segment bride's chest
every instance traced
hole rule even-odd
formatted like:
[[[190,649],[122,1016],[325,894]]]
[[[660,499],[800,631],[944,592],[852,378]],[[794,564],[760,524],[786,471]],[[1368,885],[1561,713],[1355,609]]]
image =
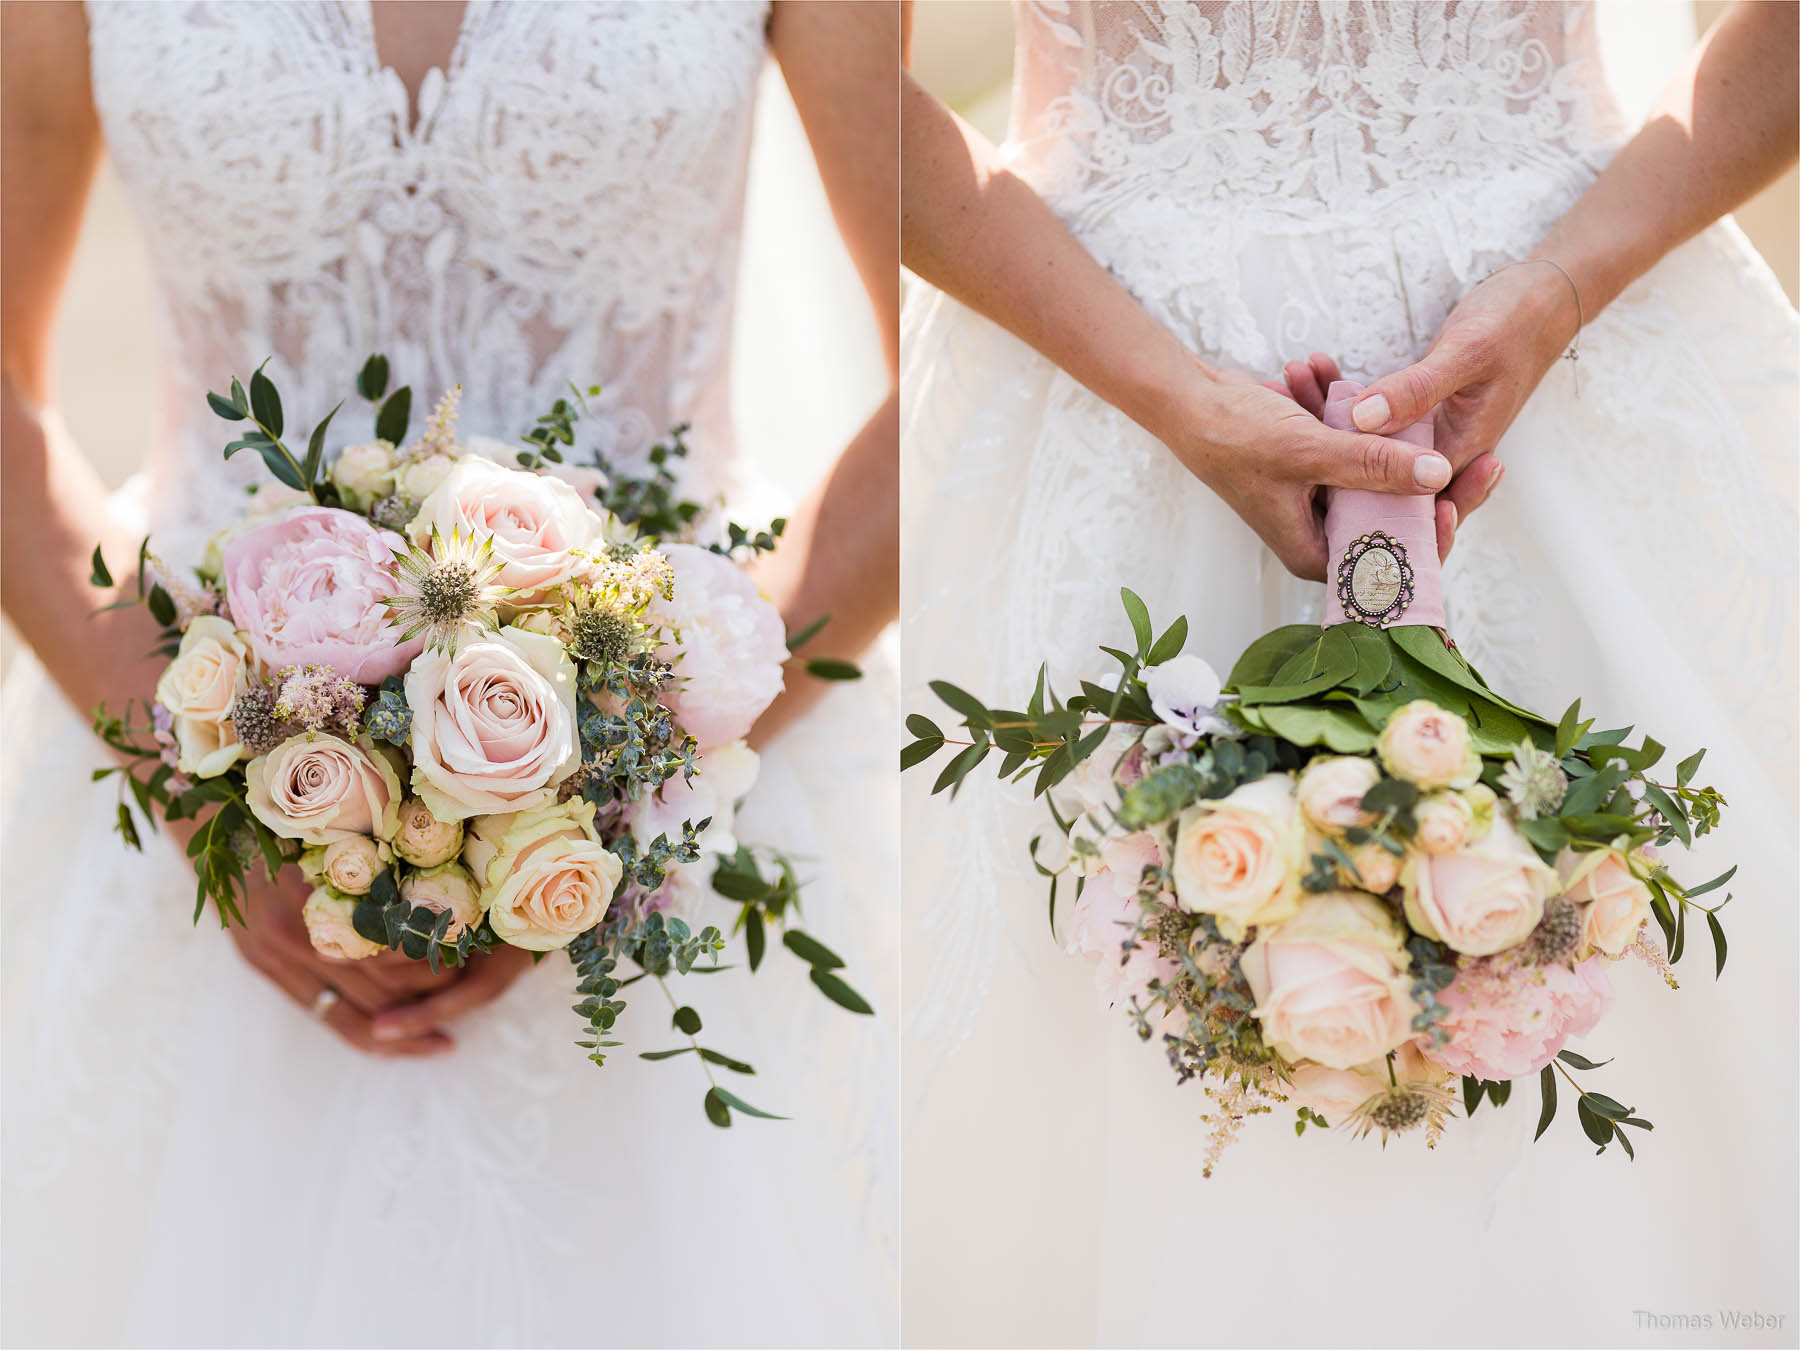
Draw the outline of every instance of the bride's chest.
[[[555,255],[652,221],[704,224],[743,155],[764,47],[764,3],[524,3],[520,0],[468,0],[451,55],[419,85],[416,107],[400,77],[382,62],[368,0],[227,0],[205,3],[96,0],[88,5],[95,100],[111,152],[151,231],[196,247],[223,232],[241,253],[284,254],[298,238],[336,239],[353,248],[358,231],[430,230],[439,217],[453,217],[465,236]]]

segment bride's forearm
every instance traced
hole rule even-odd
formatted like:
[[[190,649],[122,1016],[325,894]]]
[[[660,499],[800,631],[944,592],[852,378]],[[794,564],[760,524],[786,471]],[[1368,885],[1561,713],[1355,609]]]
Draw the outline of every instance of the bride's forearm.
[[[898,613],[898,396],[892,392],[790,518],[777,550],[760,558],[752,571],[759,585],[780,610],[790,632],[796,634],[829,615],[824,627],[788,662],[784,692],[758,722],[751,739],[758,746],[818,699],[826,684],[804,670],[806,660],[832,658],[854,662]]]
[[[1800,123],[1795,104],[1797,8],[1789,3],[1739,4],[1713,27],[1660,99],[1642,128],[1530,255],[1553,259],[1568,269],[1575,282],[1584,315],[1590,321],[1624,289],[1670,251],[1768,185],[1795,160]],[[1548,277],[1544,285],[1567,284]]]
[[[1106,271],[1027,184],[1005,167],[993,146],[908,75],[902,78],[902,262],[914,273],[1017,336],[1099,396],[1167,442],[1193,417],[1188,402],[1212,373]]]
[[[4,493],[0,497],[0,579],[5,615],[80,712],[89,713],[103,700],[118,711],[127,697],[148,698],[153,691],[158,662],[145,658],[156,642],[156,625],[144,608],[133,606],[90,617],[95,609],[126,593],[135,596],[135,563],[139,543],[109,515],[105,486],[69,437],[55,411],[32,403],[9,377],[4,380],[1,443],[4,447]],[[110,592],[89,583],[92,550],[100,544],[118,585]]]

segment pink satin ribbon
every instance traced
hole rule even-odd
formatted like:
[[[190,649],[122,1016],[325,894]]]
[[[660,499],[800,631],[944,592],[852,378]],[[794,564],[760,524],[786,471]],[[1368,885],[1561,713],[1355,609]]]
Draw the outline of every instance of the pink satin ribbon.
[[[1329,558],[1324,626],[1355,620],[1377,626],[1446,626],[1446,617],[1435,531],[1435,496],[1408,496],[1333,488],[1328,491],[1325,526]],[[1351,381],[1336,381],[1329,386],[1322,421],[1335,430],[1355,430],[1350,408],[1365,386]],[[1388,436],[1424,448],[1434,448],[1433,422],[1428,418]]]

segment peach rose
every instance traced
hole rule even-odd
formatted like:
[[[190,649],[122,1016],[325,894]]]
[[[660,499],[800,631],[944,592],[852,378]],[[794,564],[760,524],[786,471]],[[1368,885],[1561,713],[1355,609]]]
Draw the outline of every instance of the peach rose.
[[[170,712],[178,750],[177,769],[198,778],[211,778],[228,770],[244,753],[232,723],[232,707],[248,685],[249,651],[245,638],[224,619],[214,616],[195,617],[183,634],[177,655],[158,681],[154,697]]]
[[[1444,791],[1427,794],[1415,807],[1413,812],[1417,826],[1413,842],[1427,854],[1440,855],[1451,853],[1461,848],[1469,838],[1475,823],[1475,812],[1471,805],[1458,793]]]
[[[577,797],[563,803],[535,808],[496,818],[484,816],[473,823],[464,853],[482,887],[481,904],[495,933],[511,945],[538,951],[558,949],[603,919],[624,872],[621,861],[602,846],[593,828],[594,805]]]
[[[1630,856],[1617,847],[1579,852],[1564,848],[1555,865],[1568,898],[1584,906],[1583,944],[1615,957],[1622,954],[1651,915],[1651,892],[1635,870]]]
[[[1249,929],[1293,915],[1301,894],[1299,883],[1304,861],[1305,831],[1296,805],[1294,779],[1288,774],[1273,774],[1243,785],[1221,800],[1200,802],[1184,811],[1177,824],[1171,871],[1178,902],[1184,911],[1214,915],[1222,935],[1236,941]]]
[[[562,645],[553,639],[508,626],[495,637],[461,645],[454,658],[437,649],[420,655],[405,678],[405,694],[412,713],[413,791],[439,821],[462,820],[475,815],[506,813],[551,801],[556,785],[580,767],[580,751],[575,716],[575,669]]]
[[[1519,835],[1503,813],[1496,813],[1490,830],[1482,839],[1447,855],[1411,854],[1402,870],[1406,917],[1415,930],[1469,956],[1489,955],[1512,947],[1525,940],[1542,918],[1545,902],[1561,890],[1558,876]]]
[[[402,794],[397,774],[389,760],[368,741],[351,742],[324,732],[306,732],[281,744],[269,754],[252,760],[246,768],[246,795],[251,812],[278,836],[322,846],[347,837],[369,835],[390,839],[398,827],[398,809]]]
[[[301,869],[306,878],[316,883],[323,881],[344,895],[361,896],[368,893],[376,876],[392,861],[393,851],[387,844],[365,835],[352,835],[304,850],[300,860]]]
[[[1478,780],[1482,763],[1471,743],[1465,719],[1426,700],[1415,700],[1392,713],[1376,745],[1381,760],[1391,774],[1424,790],[1448,787],[1464,789]]]
[[[408,797],[400,808],[398,828],[393,840],[394,850],[405,861],[422,868],[434,867],[455,857],[463,846],[464,826],[460,820],[442,821],[432,814],[428,806],[416,797]]]
[[[1404,929],[1381,901],[1360,892],[1334,891],[1307,897],[1292,917],[1261,931],[1242,957],[1239,964],[1254,997],[1265,1040],[1290,1063],[1308,1059],[1331,1069],[1347,1069],[1381,1057],[1414,1036],[1410,1023],[1420,1010],[1411,995]]]
[[[1311,825],[1325,833],[1338,833],[1346,829],[1371,825],[1376,817],[1361,807],[1362,797],[1381,781],[1381,772],[1372,760],[1358,756],[1328,756],[1314,759],[1305,768],[1298,779],[1297,798],[1301,811]]]
[[[329,885],[321,885],[313,891],[303,906],[302,915],[313,948],[328,959],[357,960],[373,956],[387,950],[383,945],[371,942],[356,931],[352,922],[358,900],[336,893]]]
[[[459,458],[423,500],[407,531],[414,545],[427,545],[435,528],[447,538],[454,533],[477,540],[492,537],[494,558],[502,567],[496,582],[514,590],[505,603],[510,607],[523,607],[549,600],[551,591],[585,571],[588,554],[604,545],[604,521],[588,508],[575,488],[560,480],[507,467],[477,454]]]
[[[1345,886],[1384,896],[1398,882],[1402,860],[1376,842],[1350,847],[1349,854],[1354,865],[1354,872],[1339,867]]]
[[[454,941],[465,927],[479,921],[482,912],[477,884],[468,869],[456,861],[449,861],[409,874],[399,885],[400,896],[410,905],[426,907],[436,913],[451,912],[452,920],[445,933],[445,941]]]

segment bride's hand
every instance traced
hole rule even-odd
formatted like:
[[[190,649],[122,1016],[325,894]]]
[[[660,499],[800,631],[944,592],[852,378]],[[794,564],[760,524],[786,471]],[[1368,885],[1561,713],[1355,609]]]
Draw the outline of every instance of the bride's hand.
[[[1325,428],[1316,415],[1274,387],[1209,371],[1205,394],[1197,412],[1163,440],[1190,471],[1207,483],[1265,542],[1294,576],[1323,581],[1327,560],[1319,486],[1330,486],[1417,495],[1436,493],[1451,480],[1451,467],[1443,456],[1395,439]],[[1440,548],[1444,546],[1440,511]]]
[[[1504,472],[1492,453],[1523,405],[1577,332],[1578,313],[1571,284],[1552,264],[1539,262],[1505,268],[1474,288],[1455,307],[1418,362],[1373,381],[1352,407],[1352,418],[1359,429],[1386,433],[1436,412],[1437,447],[1451,460],[1459,475],[1447,495],[1464,517],[1484,501]],[[1313,357],[1314,368],[1328,358]]]

